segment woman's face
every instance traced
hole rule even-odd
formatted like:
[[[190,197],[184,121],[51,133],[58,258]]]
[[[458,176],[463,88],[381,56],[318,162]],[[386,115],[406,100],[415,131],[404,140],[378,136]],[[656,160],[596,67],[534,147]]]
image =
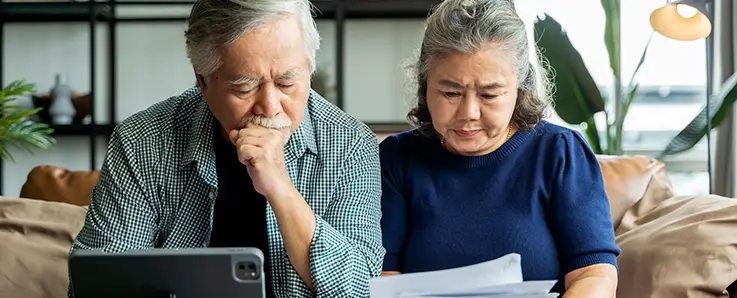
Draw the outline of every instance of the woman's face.
[[[470,156],[487,154],[495,150],[505,142],[508,135],[508,130],[516,103],[518,83],[515,62],[515,53],[505,50],[494,42],[472,54],[455,53],[432,59],[427,81],[427,102],[434,129],[444,137],[444,147],[456,154]]]

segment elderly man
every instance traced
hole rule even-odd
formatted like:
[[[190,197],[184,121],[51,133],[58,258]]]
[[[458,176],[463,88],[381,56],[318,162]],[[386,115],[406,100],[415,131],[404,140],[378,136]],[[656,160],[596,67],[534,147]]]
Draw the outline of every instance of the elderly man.
[[[377,138],[365,125],[336,108],[310,89],[310,77],[316,66],[315,59],[320,40],[308,0],[199,0],[194,4],[185,34],[187,51],[197,79],[197,86],[135,114],[121,123],[113,132],[98,184],[94,189],[84,227],[74,241],[72,250],[93,248],[115,253],[138,248],[231,247],[259,247],[266,256],[267,297],[368,297],[368,279],[380,275],[384,252],[380,227],[381,182]]]

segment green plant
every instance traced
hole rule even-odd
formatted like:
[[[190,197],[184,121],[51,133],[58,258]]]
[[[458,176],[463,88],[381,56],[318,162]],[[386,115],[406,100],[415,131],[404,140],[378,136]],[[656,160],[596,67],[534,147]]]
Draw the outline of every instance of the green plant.
[[[585,126],[585,134],[590,145],[596,154],[622,155],[623,126],[629,109],[639,88],[635,78],[645,59],[650,40],[646,44],[641,57],[628,83],[624,85],[621,68],[620,0],[600,0],[606,16],[604,38],[608,53],[610,66],[613,76],[613,89],[611,95],[602,94],[586,67],[580,54],[571,43],[561,25],[553,18],[547,14],[536,20],[534,25],[535,39],[544,60],[548,62],[554,71],[553,82],[555,86],[555,111],[561,119],[570,124],[581,124]],[[676,135],[657,158],[686,151],[699,142],[706,132],[706,113],[705,108],[693,119],[689,125]],[[712,127],[718,127],[737,98],[737,75],[733,75],[710,97]],[[606,124],[603,141],[593,117],[599,113],[603,113]]]
[[[21,108],[13,104],[17,97],[31,93],[34,89],[35,85],[20,80],[12,82],[6,87],[0,90],[0,115],[4,116],[0,120],[0,159],[7,159],[14,161],[13,157],[9,150],[10,145],[32,154],[34,148],[41,149],[48,149],[55,143],[55,139],[49,135],[54,132],[47,124],[39,123],[27,118],[39,112],[42,108],[27,109]]]

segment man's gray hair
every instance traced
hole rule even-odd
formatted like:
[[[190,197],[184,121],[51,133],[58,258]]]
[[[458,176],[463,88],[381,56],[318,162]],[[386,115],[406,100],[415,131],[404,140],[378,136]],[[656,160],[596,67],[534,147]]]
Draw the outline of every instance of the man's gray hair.
[[[199,74],[207,78],[219,68],[222,62],[219,53],[220,48],[236,41],[245,33],[258,28],[268,22],[289,16],[297,17],[303,31],[303,36],[311,73],[316,69],[316,54],[320,46],[320,37],[314,20],[312,16],[313,7],[309,0],[197,0],[193,6],[188,21],[188,27],[185,33],[187,55]]]
[[[426,99],[428,70],[432,67],[432,59],[455,53],[474,53],[490,43],[500,44],[504,50],[513,52],[516,57],[516,67],[518,78],[518,100],[511,122],[522,130],[530,129],[546,116],[551,101],[550,86],[545,70],[539,60],[536,48],[528,39],[524,24],[516,12],[513,0],[445,0],[435,8],[428,18],[423,40],[418,57],[410,67],[410,80],[416,89],[417,105],[408,113],[408,121],[425,132],[434,132]]]

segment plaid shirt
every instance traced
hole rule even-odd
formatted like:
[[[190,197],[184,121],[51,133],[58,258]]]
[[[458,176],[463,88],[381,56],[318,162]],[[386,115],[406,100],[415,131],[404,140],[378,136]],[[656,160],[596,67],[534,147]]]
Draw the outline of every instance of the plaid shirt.
[[[187,248],[208,246],[212,225],[214,202],[218,191],[213,139],[214,119],[198,88],[191,88],[182,94],[156,104],[130,117],[117,126],[111,137],[107,154],[102,167],[99,182],[94,189],[84,226],[74,241],[70,253],[79,249],[98,249],[113,253],[140,248]],[[275,295],[281,297],[369,297],[368,279],[380,275],[385,252],[380,228],[381,208],[381,181],[377,138],[370,129],[311,91],[304,119],[285,147],[285,160],[290,178],[316,214],[316,229],[309,252],[311,273],[315,288],[315,294],[308,288],[289,262],[273,211],[267,203],[267,227],[271,265],[266,272],[272,275]]]

